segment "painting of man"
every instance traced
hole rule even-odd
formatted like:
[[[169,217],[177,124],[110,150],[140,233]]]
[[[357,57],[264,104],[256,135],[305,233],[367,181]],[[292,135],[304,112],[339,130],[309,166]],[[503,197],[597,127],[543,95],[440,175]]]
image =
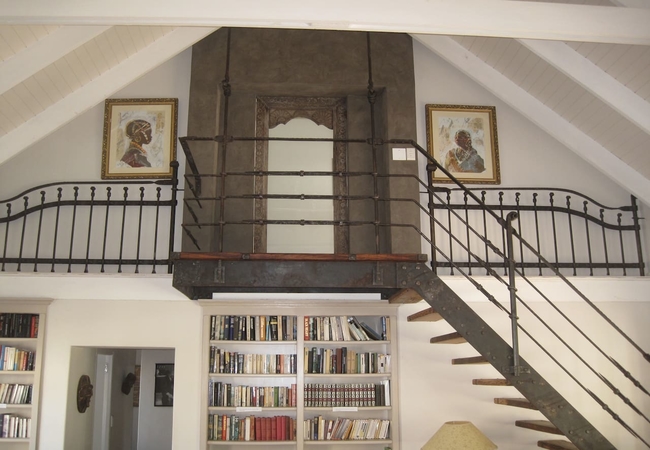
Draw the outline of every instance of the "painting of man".
[[[445,159],[444,166],[447,170],[454,172],[462,172],[481,173],[485,171],[485,166],[484,159],[479,155],[477,151],[472,145],[472,139],[470,134],[467,130],[461,129],[455,133],[455,138],[456,147],[448,151]]]

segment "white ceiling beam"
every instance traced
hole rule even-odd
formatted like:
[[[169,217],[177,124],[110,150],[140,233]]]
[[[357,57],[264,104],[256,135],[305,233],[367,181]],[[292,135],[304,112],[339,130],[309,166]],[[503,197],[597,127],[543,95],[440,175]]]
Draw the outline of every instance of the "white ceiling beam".
[[[0,94],[7,91],[80,46],[109,29],[109,26],[65,26],[59,28],[18,53],[4,61],[0,62]]]
[[[650,104],[590,61],[565,43],[531,40],[519,40],[520,43],[607,104],[650,135]]]
[[[99,104],[116,92],[136,79],[192,45],[214,31],[214,28],[202,27],[176,28],[140,51],[131,56],[37,115],[0,138],[0,164],[2,164],[23,150],[56,130],[84,112]]]
[[[452,39],[447,37],[437,36],[415,35],[415,39],[437,54],[527,118],[615,182],[634,195],[646,205],[650,205],[650,181],[634,170],[602,146],[538,100],[533,96]]]
[[[56,24],[206,26],[254,27],[402,32],[424,34],[488,36],[535,39],[650,45],[650,10],[642,8],[626,8],[527,1],[481,0],[404,0],[400,2],[392,0],[332,0],[325,2],[307,2],[303,0],[281,0],[273,2],[256,0],[188,0],[180,2],[161,2],[157,0],[115,0],[108,2],[101,0],[32,0],[28,1],[0,0],[0,24]]]

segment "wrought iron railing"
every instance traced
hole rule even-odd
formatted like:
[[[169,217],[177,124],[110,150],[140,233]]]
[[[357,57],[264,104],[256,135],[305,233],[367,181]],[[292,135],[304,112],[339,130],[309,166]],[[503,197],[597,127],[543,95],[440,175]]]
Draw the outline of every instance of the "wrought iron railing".
[[[173,161],[172,179],[158,180],[144,180],[67,182],[51,183],[35,187],[1,202],[6,208],[6,215],[0,218],[0,237],[2,244],[0,256],[0,271],[67,272],[155,272],[161,269],[171,273],[172,265],[170,256],[173,249],[177,197],[178,163]]]
[[[502,253],[506,254],[506,230],[497,223],[487,220],[487,211],[468,197],[470,191],[503,221],[511,211],[517,214],[516,231],[552,264],[553,268],[560,270],[563,274],[572,276],[617,275],[625,276],[629,274],[643,276],[645,272],[641,239],[641,227],[636,198],[632,195],[630,205],[616,206],[607,206],[579,192],[560,188],[542,188],[512,187],[467,189],[439,187],[432,184],[427,192],[432,216],[437,216],[465,243],[467,250],[461,250],[446,233],[439,229],[431,235],[438,246],[452,256],[453,264],[436,260],[434,251],[432,266],[439,274],[454,274],[454,265],[467,268],[470,276],[478,266],[467,253],[474,252],[480,254],[486,265],[493,268],[503,267],[503,275],[507,274],[506,264],[495,256],[487,243],[476,246],[470,240],[466,223],[478,230]],[[533,252],[527,250],[523,244],[518,243],[516,267],[524,273],[541,276],[553,274]],[[456,211],[464,219],[460,222],[450,211]]]

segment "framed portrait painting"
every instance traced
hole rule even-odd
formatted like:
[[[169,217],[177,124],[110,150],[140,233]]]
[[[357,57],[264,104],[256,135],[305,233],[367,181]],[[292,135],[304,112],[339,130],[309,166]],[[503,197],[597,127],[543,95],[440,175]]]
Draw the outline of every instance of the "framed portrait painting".
[[[500,184],[500,170],[495,106],[475,106],[426,104],[426,123],[428,152],[454,177],[461,182],[469,184]],[[438,169],[434,173],[433,182],[448,183],[453,182],[447,174]]]
[[[154,406],[173,406],[174,390],[174,364],[170,363],[161,364],[157,363],[155,366],[154,400]]]
[[[173,98],[158,98],[156,99],[106,99],[105,104],[102,157],[101,179],[149,178],[154,179],[172,177],[170,162],[176,159],[177,119],[178,100]]]

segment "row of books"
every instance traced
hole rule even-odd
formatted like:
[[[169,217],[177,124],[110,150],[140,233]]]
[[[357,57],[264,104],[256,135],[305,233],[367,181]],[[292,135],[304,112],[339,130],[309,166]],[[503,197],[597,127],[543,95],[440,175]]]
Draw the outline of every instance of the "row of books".
[[[38,335],[39,314],[17,313],[0,313],[0,337],[21,338],[36,338]]]
[[[363,407],[390,406],[390,380],[383,380],[378,383],[349,383],[339,384],[305,383],[304,402],[305,407]]]
[[[304,333],[304,340],[329,341],[358,341],[381,340],[385,341],[390,340],[390,317],[384,316],[379,316],[379,329],[376,330],[363,320],[359,320],[354,316],[305,316],[303,329]]]
[[[296,354],[250,354],[228,351],[211,345],[210,350],[209,367],[210,373],[231,374],[293,374],[297,373],[297,361]]]
[[[260,315],[256,316],[248,315],[212,315],[210,325],[210,340],[262,341],[295,341],[297,334],[297,316],[271,315]]]
[[[208,440],[213,441],[295,441],[296,437],[296,419],[288,416],[259,417],[253,416],[240,417],[235,415],[219,415],[211,414],[208,418]]]
[[[2,426],[0,438],[31,438],[31,418],[20,417],[13,414],[0,414],[0,422]]]
[[[390,427],[390,421],[383,419],[349,419],[345,418],[327,419],[321,416],[311,419],[304,420],[304,429],[305,440],[387,440]]]
[[[218,381],[210,380],[208,388],[208,402],[209,406],[229,407],[261,407],[265,408],[282,407],[297,407],[297,393],[296,384],[291,384],[291,386],[259,386],[235,385]]]
[[[35,362],[35,352],[31,351],[23,350],[10,346],[2,345],[0,352],[0,370],[13,371],[30,371],[34,370]]]
[[[311,374],[353,374],[376,373],[390,373],[391,369],[391,355],[374,352],[357,352],[346,347],[336,348],[329,348],[305,347],[304,352],[304,373]]]
[[[0,383],[0,404],[31,404],[33,386],[24,384],[16,384]]]

